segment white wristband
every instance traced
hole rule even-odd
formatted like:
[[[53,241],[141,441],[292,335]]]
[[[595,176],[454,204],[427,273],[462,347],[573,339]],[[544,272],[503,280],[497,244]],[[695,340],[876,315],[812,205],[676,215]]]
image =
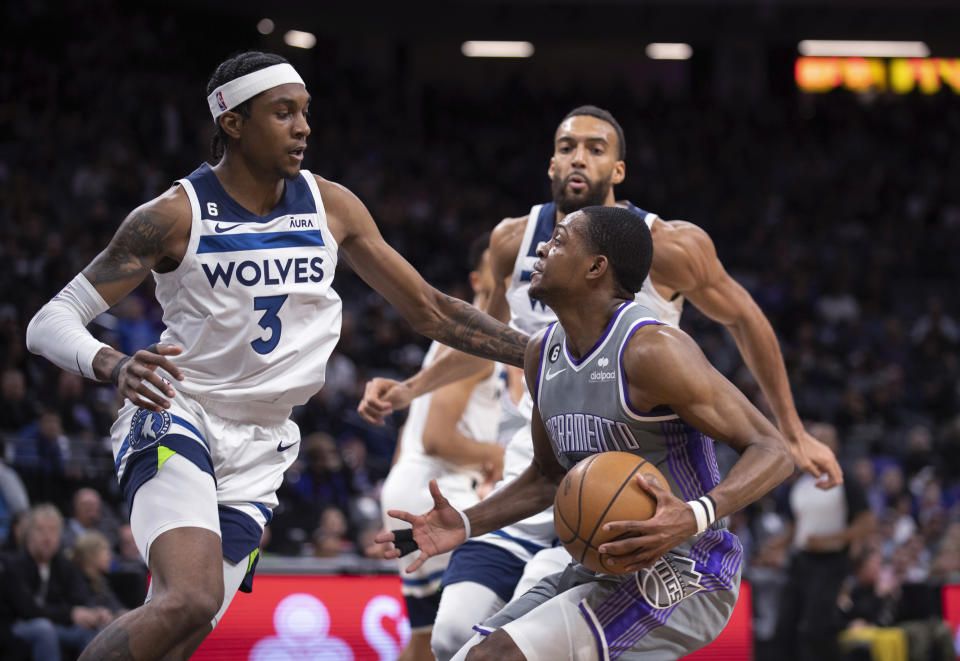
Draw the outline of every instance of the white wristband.
[[[471,529],[471,525],[469,519],[463,510],[456,510],[460,516],[463,522],[465,528],[466,536],[466,540],[470,539],[472,535]]]
[[[700,498],[691,501],[687,501],[687,505],[693,510],[697,525],[697,534],[701,534],[707,530],[716,520],[716,503],[710,495],[705,495]]]

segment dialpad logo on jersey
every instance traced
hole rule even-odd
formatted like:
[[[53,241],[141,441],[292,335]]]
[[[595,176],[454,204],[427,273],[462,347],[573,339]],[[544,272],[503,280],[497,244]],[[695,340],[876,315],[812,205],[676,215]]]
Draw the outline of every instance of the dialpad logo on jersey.
[[[132,451],[139,451],[157,444],[162,437],[168,432],[172,423],[172,419],[169,413],[165,411],[158,413],[139,408],[132,417],[130,429],[130,447]]]
[[[608,367],[610,360],[604,356],[597,359],[597,365],[599,369],[590,373],[589,381],[592,383],[598,383],[610,381],[616,379],[616,373],[614,370],[606,371],[602,368]]]
[[[634,576],[641,595],[653,609],[664,609],[675,605],[684,599],[704,589],[700,581],[703,574],[695,570],[695,562],[689,558],[669,553],[655,563],[651,568],[641,570]]]
[[[553,363],[557,361],[560,355],[561,348],[559,343],[555,343],[550,347],[548,358],[551,363]]]

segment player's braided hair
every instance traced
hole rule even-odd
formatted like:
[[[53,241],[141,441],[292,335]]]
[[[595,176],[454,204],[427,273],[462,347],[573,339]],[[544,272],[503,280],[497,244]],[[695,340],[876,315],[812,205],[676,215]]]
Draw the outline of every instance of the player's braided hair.
[[[585,237],[590,251],[606,256],[610,264],[616,284],[631,298],[640,290],[652,264],[653,248],[651,232],[643,218],[628,209],[612,206],[591,206],[581,210],[590,217],[586,224]]]
[[[571,110],[561,121],[561,123],[570,117],[581,116],[591,116],[602,120],[611,125],[614,129],[617,136],[618,144],[618,160],[625,160],[626,150],[626,145],[624,131],[619,123],[609,111],[593,105],[584,105]]]
[[[206,95],[210,94],[218,87],[232,80],[261,69],[278,64],[287,63],[286,59],[276,54],[257,51],[247,51],[235,55],[222,62],[216,69],[208,82],[206,89]],[[211,140],[211,162],[220,161],[229,138],[217,120],[216,130]],[[238,113],[244,117],[249,117],[251,98],[229,110]]]

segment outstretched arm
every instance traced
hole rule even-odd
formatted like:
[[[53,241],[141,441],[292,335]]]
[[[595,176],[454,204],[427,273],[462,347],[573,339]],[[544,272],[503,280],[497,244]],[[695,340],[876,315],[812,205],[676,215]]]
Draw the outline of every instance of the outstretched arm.
[[[490,364],[482,358],[449,348],[440,352],[430,365],[402,382],[377,376],[366,384],[363,398],[358,406],[358,411],[365,420],[374,424],[383,424],[386,417],[393,412],[407,407],[413,399],[450,384],[475,375],[487,368]],[[477,307],[505,324],[509,319],[509,309],[506,297],[506,283],[511,274],[525,222],[524,218],[507,218],[500,222],[491,234],[490,257],[494,283],[493,289],[482,303],[478,302]]]
[[[689,223],[674,221],[659,228],[651,276],[654,281],[682,294],[708,317],[724,325],[733,337],[746,365],[754,376],[770,405],[779,428],[790,445],[797,467],[822,479],[821,488],[829,488],[843,481],[842,471],[832,451],[806,432],[796,410],[778,340],[767,318],[748,292],[727,273],[717,256],[712,240],[701,228]]]
[[[340,247],[340,253],[359,276],[397,308],[417,332],[452,347],[489,359],[515,365],[522,365],[527,336],[514,330],[463,301],[446,295],[426,283],[420,275],[404,258],[385,242],[368,211],[356,196],[343,187],[317,177],[325,204],[329,224]]]
[[[98,314],[106,310],[138,286],[153,268],[175,266],[184,253],[190,230],[190,208],[184,192],[178,187],[136,209],[125,219],[107,247],[70,283],[35,315],[27,328],[27,345],[31,351],[43,355],[62,368],[97,380],[115,382],[121,394],[139,406],[157,411],[170,405],[168,401],[145,385],[147,381],[169,397],[175,396],[173,390],[156,373],[157,368],[164,368],[173,378],[182,379],[182,374],[165,356],[179,354],[181,348],[159,344],[154,351],[140,350],[132,357],[97,342],[86,329],[86,325]]]
[[[449,504],[439,491],[435,481],[431,482],[431,493],[434,498],[434,508],[428,512],[418,516],[405,512],[392,510],[388,512],[390,516],[407,521],[413,525],[412,537],[422,553],[406,571],[415,571],[428,557],[451,550],[470,537],[492,531],[540,512],[552,502],[556,492],[556,486],[566,473],[554,455],[538,410],[534,408],[531,431],[534,443],[534,461],[518,477],[477,504],[460,513]],[[534,379],[539,361],[539,339],[543,335],[539,334],[531,340],[526,354],[528,383],[532,371]],[[377,536],[376,542],[399,542],[393,531]],[[402,553],[396,549],[387,553],[385,557],[399,557]]]

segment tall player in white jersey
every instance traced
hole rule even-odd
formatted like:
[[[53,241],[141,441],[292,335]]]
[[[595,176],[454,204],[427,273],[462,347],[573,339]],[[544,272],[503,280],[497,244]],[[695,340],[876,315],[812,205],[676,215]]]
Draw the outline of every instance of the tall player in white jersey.
[[[396,527],[396,522],[385,515],[388,509],[426,510],[432,505],[428,487],[430,481],[436,479],[453,505],[461,510],[478,502],[477,485],[498,480],[503,468],[503,447],[497,442],[503,386],[502,365],[488,363],[485,371],[417,398],[412,403],[398,442],[397,458],[381,489],[381,506],[385,528]],[[451,554],[442,554],[431,558],[412,574],[401,574],[403,592],[411,627],[411,639],[398,661],[434,661],[429,644],[440,598],[440,581]],[[489,261],[489,232],[471,243],[468,259],[472,269],[468,277],[475,296],[473,305],[484,305],[493,285]],[[433,342],[423,361],[424,368],[431,363],[442,345]],[[404,569],[407,565],[398,561],[399,569]]]
[[[213,628],[244,579],[254,570],[262,528],[271,515],[284,470],[296,457],[300,433],[289,417],[292,406],[303,403],[324,384],[324,368],[340,333],[341,302],[331,287],[338,257],[342,256],[364,280],[396,306],[418,332],[437,340],[506,364],[522,365],[525,336],[429,286],[383,239],[365,206],[344,187],[300,169],[310,130],[307,119],[310,96],[296,70],[278,55],[248,51],[222,62],[209,81],[207,102],[217,128],[212,168],[206,165],[128,215],[105,250],[35,315],[28,328],[27,345],[62,368],[96,380],[115,382],[126,402],[112,431],[118,478],[131,509],[131,525],[138,546],[153,573],[149,602],[115,621],[93,640],[81,659],[187,659]],[[95,340],[84,326],[139,285],[152,271],[166,329],[156,349],[127,356]]]
[[[550,239],[554,225],[574,211],[589,205],[618,205],[632,208],[650,228],[654,245],[653,265],[636,300],[669,324],[678,325],[684,299],[690,301],[707,316],[725,325],[734,337],[743,358],[760,385],[791,448],[797,467],[823,478],[820,486],[827,488],[842,481],[842,473],[831,450],[805,432],[793,403],[779,346],[771,326],[748,292],[729,276],[718,259],[711,239],[701,228],[684,221],[664,221],[655,214],[641,211],[629,203],[617,203],[613,189],[626,175],[624,135],[620,125],[609,112],[591,105],[573,109],[561,122],[554,135],[554,150],[548,169],[553,195],[552,203],[533,206],[529,215],[501,220],[491,235],[491,253],[496,285],[487,312],[530,334],[555,321],[553,311],[527,295],[538,243]],[[547,511],[526,521],[457,548],[443,583],[465,582],[484,587],[472,589],[469,600],[447,586],[434,632],[434,650],[441,661],[451,655],[470,634],[469,607],[494,609],[512,597],[525,563],[536,555],[539,562],[527,568],[521,590],[555,568],[562,552],[542,549],[550,544],[553,533],[552,516]],[[369,383],[359,412],[374,423],[393,410],[407,405],[411,398],[479,368],[483,361],[450,351],[425,370],[401,383],[379,378]],[[527,429],[507,447],[504,475],[506,481],[523,470],[532,456],[532,443]],[[483,575],[472,569],[461,572],[460,567],[482,567],[488,565],[480,558],[497,558],[502,570]],[[532,403],[528,396],[524,410],[529,419]],[[444,603],[457,597],[457,607]]]

